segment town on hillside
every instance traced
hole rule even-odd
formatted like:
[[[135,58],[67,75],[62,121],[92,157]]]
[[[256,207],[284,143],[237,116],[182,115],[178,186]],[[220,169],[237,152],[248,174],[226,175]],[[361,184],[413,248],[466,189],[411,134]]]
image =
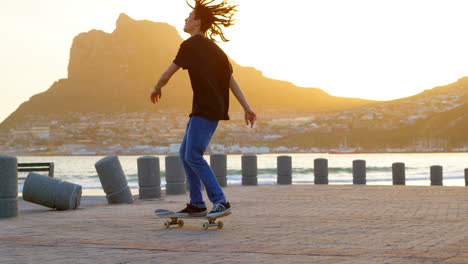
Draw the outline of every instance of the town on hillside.
[[[292,152],[345,152],[350,150],[354,152],[387,152],[391,151],[406,152],[448,151],[443,142],[429,142],[423,139],[403,148],[368,148],[364,149],[359,146],[348,146],[345,137],[337,139],[335,145],[315,147],[299,141],[288,145],[280,145],[282,138],[312,132],[330,135],[336,133],[345,134],[355,128],[365,128],[369,130],[397,130],[401,127],[407,126],[441,112],[449,111],[462,105],[459,94],[445,94],[431,96],[417,97],[413,99],[401,100],[397,106],[392,106],[382,103],[337,112],[317,113],[306,113],[293,110],[277,112],[273,110],[267,110],[258,113],[258,121],[254,128],[247,127],[244,121],[242,112],[230,112],[231,121],[221,121],[209,147],[207,153],[269,153]],[[0,152],[21,155],[102,155],[119,154],[123,155],[142,154],[166,154],[177,153],[188,121],[188,114],[179,111],[159,110],[152,113],[117,113],[113,114],[93,113],[75,113],[40,115],[30,114],[22,125],[12,128],[1,136]],[[460,146],[450,151],[468,151],[467,146]]]

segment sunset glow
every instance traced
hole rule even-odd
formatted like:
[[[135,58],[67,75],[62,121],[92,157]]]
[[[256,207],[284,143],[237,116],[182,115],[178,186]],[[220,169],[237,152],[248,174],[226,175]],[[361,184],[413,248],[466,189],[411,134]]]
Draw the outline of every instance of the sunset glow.
[[[238,22],[234,27],[226,29],[226,37],[232,41],[220,45],[233,60],[244,66],[252,66],[262,71],[266,77],[290,81],[298,86],[320,88],[332,95],[382,100],[389,100],[413,95],[436,86],[448,84],[468,74],[468,15],[468,2],[461,0],[398,0],[390,1],[358,0],[354,1],[338,0],[317,1],[306,0],[277,1],[273,0],[238,0],[239,7]],[[176,27],[183,38],[189,37],[182,30],[185,19],[190,11],[184,0],[171,1],[153,0],[132,1],[128,0],[109,0],[95,1],[85,0],[78,2],[54,0],[35,1],[31,0],[3,1],[0,10],[1,55],[0,66],[2,73],[1,83],[3,94],[0,100],[0,120],[4,119],[23,102],[33,95],[46,90],[58,79],[67,77],[67,68],[71,43],[77,34],[95,29],[113,32],[118,14],[125,13],[137,20],[143,19],[168,23]]]

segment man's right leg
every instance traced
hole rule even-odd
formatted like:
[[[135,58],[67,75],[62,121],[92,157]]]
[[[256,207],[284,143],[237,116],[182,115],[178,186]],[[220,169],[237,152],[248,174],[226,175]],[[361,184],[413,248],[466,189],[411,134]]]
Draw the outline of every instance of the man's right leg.
[[[187,145],[187,139],[190,128],[191,122],[191,118],[187,125],[187,126],[183,141],[180,148],[180,157],[182,161],[186,175],[187,180],[189,187],[191,200],[189,204],[188,203],[186,208],[178,212],[179,214],[202,215],[206,215],[207,211],[206,209],[206,205],[203,200],[203,197],[201,191],[201,185],[200,178],[193,171],[189,165],[186,159]]]

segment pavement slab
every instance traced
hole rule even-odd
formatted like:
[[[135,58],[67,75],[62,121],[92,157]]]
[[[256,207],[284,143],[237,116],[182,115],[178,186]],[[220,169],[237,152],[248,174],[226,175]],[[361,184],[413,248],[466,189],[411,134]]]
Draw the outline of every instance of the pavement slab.
[[[0,263],[329,263],[468,263],[468,189],[464,187],[420,186],[291,185],[261,185],[257,186],[228,186],[224,191],[233,208],[233,214],[219,220],[224,222],[224,229],[201,230],[202,220],[184,219],[184,227],[163,228],[164,221],[153,214],[155,209],[181,210],[189,200],[188,195],[163,196],[159,199],[141,200],[136,198],[134,204],[108,205],[104,196],[83,196],[80,209],[71,211],[57,211],[26,202],[19,198],[20,215],[16,218],[0,220]]]

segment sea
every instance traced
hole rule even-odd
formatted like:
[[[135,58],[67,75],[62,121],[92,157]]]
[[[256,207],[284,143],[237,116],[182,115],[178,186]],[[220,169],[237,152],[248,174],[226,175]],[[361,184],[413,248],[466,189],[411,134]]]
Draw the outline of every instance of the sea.
[[[396,162],[404,162],[406,167],[406,185],[430,186],[430,166],[439,165],[443,167],[443,186],[465,186],[464,171],[468,166],[468,153],[391,153],[369,154],[334,154],[322,153],[298,154],[294,153],[290,154],[281,153],[281,154],[257,154],[258,178],[259,184],[276,184],[277,176],[277,156],[288,155],[292,157],[293,175],[293,184],[314,184],[314,159],[321,158],[328,159],[329,173],[329,184],[338,184],[343,185],[352,184],[352,160],[365,160],[367,169],[366,173],[368,185],[392,185],[392,164]],[[18,163],[37,162],[55,162],[54,178],[81,185],[84,190],[103,190],[94,165],[98,161],[104,156],[18,156]],[[131,188],[138,188],[138,178],[137,159],[142,156],[118,156],[122,167]],[[227,155],[228,185],[241,185],[242,176],[241,169],[241,155]],[[155,155],[160,160],[161,180],[161,187],[165,189],[165,155]],[[19,192],[21,192],[25,180],[19,180]],[[18,177],[26,177],[27,173],[20,172]],[[210,157],[206,154],[205,159],[209,162]]]

